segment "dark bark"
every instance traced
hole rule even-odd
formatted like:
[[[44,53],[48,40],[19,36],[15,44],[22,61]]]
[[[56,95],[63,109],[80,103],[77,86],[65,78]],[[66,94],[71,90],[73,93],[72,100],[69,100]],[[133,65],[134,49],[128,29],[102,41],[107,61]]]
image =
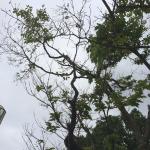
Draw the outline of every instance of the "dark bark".
[[[82,150],[82,148],[80,147],[75,139],[75,136],[74,135],[70,135],[68,134],[64,141],[65,145],[67,148],[67,150]]]
[[[143,62],[146,67],[150,70],[150,65],[147,61],[139,52],[135,50],[135,51],[132,52]]]
[[[82,150],[80,146],[78,144],[75,138],[74,134],[74,130],[76,125],[77,115],[76,103],[78,98],[79,93],[77,89],[74,84],[77,78],[76,75],[75,66],[73,66],[73,70],[74,68],[73,73],[74,71],[73,76],[73,78],[71,82],[71,86],[74,92],[74,98],[73,96],[72,100],[69,101],[69,103],[71,107],[71,113],[70,117],[71,121],[67,124],[67,127],[68,133],[64,141],[65,145],[67,148],[67,150]]]

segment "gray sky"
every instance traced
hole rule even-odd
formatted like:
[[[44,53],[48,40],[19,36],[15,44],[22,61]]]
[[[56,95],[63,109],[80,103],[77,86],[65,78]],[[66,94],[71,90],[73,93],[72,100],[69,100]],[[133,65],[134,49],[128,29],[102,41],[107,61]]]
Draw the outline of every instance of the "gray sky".
[[[1,90],[0,99],[0,105],[3,105],[7,112],[5,117],[1,125],[0,126],[0,149],[3,150],[21,150],[25,148],[25,145],[22,139],[23,131],[23,126],[27,123],[31,123],[32,125],[35,121],[34,120],[34,114],[39,117],[38,118],[39,120],[43,120],[48,113],[46,111],[45,112],[43,107],[40,107],[39,103],[33,98],[27,94],[23,87],[21,85],[14,82],[15,76],[15,68],[12,66],[8,65],[7,60],[5,60],[2,56],[0,59],[0,69],[1,67],[0,76],[0,92]],[[38,0],[26,0],[18,1],[12,0],[12,4],[13,3],[17,2],[17,4],[20,3],[20,5],[29,4],[35,7],[39,7],[43,4],[49,4],[51,8],[55,7],[55,6],[58,1],[48,0],[37,1]],[[9,0],[1,0],[0,3],[0,8],[5,9],[9,9]],[[2,23],[2,20],[5,21],[4,15],[0,11],[0,21],[1,19],[0,27]]]
[[[29,96],[21,85],[14,82],[16,70],[15,67],[8,65],[7,59],[6,58],[5,60],[3,56],[1,56],[0,61],[0,66],[1,70],[0,75],[0,92],[1,90],[0,99],[0,105],[4,106],[7,112],[5,117],[1,125],[0,126],[0,144],[1,150],[20,150],[25,149],[25,145],[22,139],[23,131],[23,126],[27,123],[33,124],[35,122],[33,113],[37,116],[38,120],[42,120],[46,118],[48,114],[33,97]],[[42,0],[37,2],[37,0],[12,0],[12,3],[17,5],[23,6],[27,4],[28,4],[34,7],[34,8],[38,8],[42,6],[42,4],[46,4],[44,5],[49,9],[54,8],[58,5],[59,5],[63,4],[60,2],[66,2],[63,0]],[[0,8],[9,10],[9,0],[1,0],[0,3]],[[3,22],[7,22],[5,16],[1,11],[0,14],[0,27],[2,26]],[[92,7],[97,7],[97,2],[93,3]]]

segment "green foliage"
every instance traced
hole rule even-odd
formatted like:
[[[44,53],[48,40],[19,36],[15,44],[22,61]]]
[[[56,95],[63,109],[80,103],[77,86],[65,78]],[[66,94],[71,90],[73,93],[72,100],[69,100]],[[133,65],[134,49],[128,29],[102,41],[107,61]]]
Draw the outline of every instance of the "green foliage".
[[[36,17],[33,13],[33,8],[30,6],[28,6],[24,9],[22,9],[14,8],[13,12],[17,17],[18,18],[22,20],[23,30],[22,36],[24,39],[25,43],[29,44],[30,43],[40,43],[52,40],[53,38],[51,33],[50,32],[51,27],[47,27],[46,24],[49,20],[49,17],[47,13],[45,8],[44,7],[36,11]]]
[[[54,125],[50,122],[46,122],[47,130],[48,131],[53,133],[57,132],[56,131],[59,127],[55,125]]]
[[[137,150],[137,144],[136,142],[134,133],[127,129],[124,125],[122,121],[120,116],[108,116],[107,118],[103,118],[99,121],[97,123],[95,128],[93,129],[92,134],[92,139],[93,137],[95,142],[94,145],[95,149],[98,150],[120,150]],[[144,132],[143,129],[146,119],[145,118],[137,109],[133,109],[131,112],[131,114],[138,124],[140,124],[141,131],[141,135]],[[90,139],[91,135],[87,135],[86,137],[79,137],[79,139],[77,140],[81,141],[81,145],[90,149],[90,147],[92,146],[92,142],[91,144]]]
[[[80,114],[82,119],[92,119],[90,114],[91,108],[91,107],[88,102],[89,101],[85,101],[88,99],[82,99],[78,101],[77,104],[77,110],[78,110]]]
[[[144,36],[148,29],[146,26],[146,21],[143,16],[144,12],[141,2],[137,1],[119,0],[118,5],[116,9],[116,13],[114,10],[113,18],[110,14],[105,14],[102,22],[98,24],[95,28],[96,34],[90,37],[90,44],[86,51],[90,54],[91,59],[96,65],[99,71],[102,75],[104,70],[107,72],[107,70],[113,67],[115,68],[120,61],[130,56],[130,54],[135,53],[139,50],[139,46],[144,44],[149,45],[150,41],[149,35]],[[130,106],[134,106],[138,107],[141,101],[142,102],[145,97],[144,92],[145,90],[149,90],[148,87],[148,79],[141,80],[137,80],[132,77],[132,74],[125,77],[121,77],[114,81],[111,78],[111,72],[109,72],[109,78],[104,77],[95,80],[96,84],[94,93],[97,98],[93,101],[96,107],[96,111],[99,110],[104,109],[108,107],[108,105],[105,105],[103,101],[104,95],[108,93],[108,88],[105,83],[105,80],[112,83],[111,84],[113,87],[114,92],[109,96],[109,100],[107,99],[108,104],[113,103],[118,106],[123,105]],[[149,55],[149,48],[144,48],[140,53],[141,57],[146,60],[148,59]],[[134,64],[143,64],[143,60],[138,57],[134,59]],[[124,10],[117,10],[124,6]],[[129,92],[131,94],[126,95],[125,92]],[[131,8],[127,11],[125,8]],[[146,1],[143,5],[147,5]],[[135,6],[135,8],[132,7]],[[98,97],[99,94],[99,99]]]
[[[42,89],[44,89],[43,85],[38,85],[37,84],[36,89],[39,93]]]
[[[87,52],[91,53],[90,54],[91,60],[98,65],[101,69],[105,69],[109,67],[113,67],[117,65],[117,63],[121,61],[122,58],[126,58],[131,53],[130,49],[134,49],[135,46],[140,44],[141,39],[143,35],[146,30],[145,23],[146,23],[144,19],[143,18],[143,14],[141,13],[137,13],[140,11],[135,12],[129,11],[131,12],[124,13],[120,13],[114,14],[114,19],[109,16],[106,15],[103,22],[99,24],[95,27],[96,32],[96,36],[91,36],[90,41],[91,45],[87,48]],[[146,41],[149,39],[148,37],[144,40]],[[126,3],[128,2],[124,2],[122,3]]]
[[[118,3],[120,7],[118,9],[119,12],[123,12],[128,11],[132,12],[132,11],[136,13],[141,13],[143,12],[148,13],[150,12],[150,8],[149,7],[150,3],[149,0],[119,0]],[[125,8],[126,6],[126,10]]]
[[[50,113],[50,117],[49,121],[54,121],[52,120],[60,119],[61,113],[62,112],[53,112],[55,113]]]

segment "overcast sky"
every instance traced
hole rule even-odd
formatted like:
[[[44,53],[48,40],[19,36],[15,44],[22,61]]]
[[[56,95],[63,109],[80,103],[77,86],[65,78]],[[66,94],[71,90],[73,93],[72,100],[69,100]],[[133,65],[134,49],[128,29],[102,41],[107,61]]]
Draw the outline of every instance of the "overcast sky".
[[[0,76],[0,105],[1,105],[5,108],[7,112],[5,117],[1,125],[0,126],[0,150],[21,150],[25,149],[25,143],[24,143],[22,138],[23,132],[23,126],[28,123],[32,124],[35,122],[34,119],[34,113],[36,117],[37,116],[38,120],[44,120],[48,115],[48,114],[40,104],[33,98],[27,94],[25,90],[21,85],[14,82],[16,72],[15,67],[9,65],[7,61],[8,60],[3,57],[5,56],[1,56],[0,61],[0,69],[1,67]],[[39,1],[35,0],[12,0],[12,3],[21,6],[21,7],[27,4],[28,4],[35,7],[33,8],[38,8],[42,6],[42,4],[46,4],[45,5],[48,9],[55,8],[59,5],[61,5],[64,0],[43,0]],[[9,4],[9,0],[1,0],[0,3],[0,8],[9,10],[10,5]],[[2,33],[2,24],[7,21],[4,14],[0,11],[0,21],[1,19],[0,25],[1,29],[0,30]],[[97,7],[97,3],[93,3],[92,7]]]
[[[45,108],[41,107],[40,107],[39,103],[33,98],[27,94],[23,87],[21,85],[14,82],[15,76],[15,68],[12,66],[8,65],[8,63],[2,56],[0,59],[0,69],[1,67],[0,76],[0,105],[4,106],[7,112],[5,117],[1,125],[0,126],[0,150],[20,150],[25,149],[25,145],[22,139],[23,131],[23,126],[27,123],[33,124],[34,120],[34,112],[35,114],[39,120],[44,120],[48,113],[43,109]],[[29,4],[35,7],[39,7],[43,4],[48,4],[50,8],[55,8],[56,4],[60,3],[60,0],[42,0],[37,2],[37,0],[23,0],[18,1],[12,0],[13,5],[16,1],[16,3],[21,5],[22,6],[25,4]],[[1,0],[0,3],[0,8],[5,9],[9,9],[9,0]],[[4,15],[1,11],[0,14],[0,27],[5,20]]]

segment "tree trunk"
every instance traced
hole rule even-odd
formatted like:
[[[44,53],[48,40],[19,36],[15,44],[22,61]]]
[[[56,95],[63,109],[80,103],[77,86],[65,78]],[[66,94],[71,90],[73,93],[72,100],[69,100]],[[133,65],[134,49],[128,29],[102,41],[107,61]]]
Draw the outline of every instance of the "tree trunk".
[[[148,146],[147,142],[143,139],[139,139],[139,140],[138,144],[139,142],[138,149],[139,150],[149,150],[148,147]]]
[[[65,139],[64,141],[65,145],[67,148],[67,150],[82,150],[82,149],[77,143],[74,136],[71,135],[71,136],[68,135]]]

